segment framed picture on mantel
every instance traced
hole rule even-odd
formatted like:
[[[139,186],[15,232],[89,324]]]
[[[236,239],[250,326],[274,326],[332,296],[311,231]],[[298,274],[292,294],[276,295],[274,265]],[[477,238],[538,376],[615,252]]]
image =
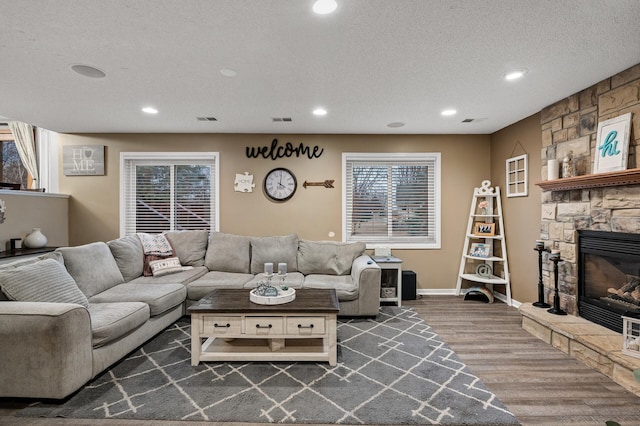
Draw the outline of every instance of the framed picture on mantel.
[[[598,173],[623,170],[627,170],[631,117],[631,112],[617,117],[598,123],[597,140],[595,152],[594,165],[593,173]]]

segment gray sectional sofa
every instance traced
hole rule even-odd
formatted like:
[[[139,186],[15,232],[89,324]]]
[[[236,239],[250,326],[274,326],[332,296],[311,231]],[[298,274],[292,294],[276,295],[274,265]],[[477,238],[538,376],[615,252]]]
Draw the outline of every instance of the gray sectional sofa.
[[[176,231],[165,234],[181,264],[180,272],[144,277],[145,257],[140,239],[134,234],[108,242],[97,242],[80,246],[59,248],[53,253],[0,266],[0,397],[65,398],[101,372],[184,315],[187,307],[217,288],[255,288],[263,279],[264,262],[287,263],[288,272],[283,284],[295,288],[335,288],[340,302],[340,316],[376,316],[379,307],[380,269],[365,253],[364,244],[311,241],[300,239],[295,235],[267,237],[253,237],[205,231]]]

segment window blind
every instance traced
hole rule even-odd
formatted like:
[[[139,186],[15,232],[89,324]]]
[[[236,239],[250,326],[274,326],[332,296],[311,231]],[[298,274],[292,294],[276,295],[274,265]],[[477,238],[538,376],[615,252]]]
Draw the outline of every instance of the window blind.
[[[439,157],[419,155],[412,156],[416,159],[365,158],[367,157],[345,158],[345,236],[347,241],[362,241],[374,244],[386,245],[399,244],[416,244],[439,245],[439,197],[437,193],[439,189],[436,163]]]
[[[215,189],[216,169],[216,159],[199,159],[195,158],[167,159],[158,158],[148,159],[138,157],[124,159],[122,175],[123,183],[122,234],[126,235],[138,232],[157,233],[173,230],[214,229],[216,221]]]

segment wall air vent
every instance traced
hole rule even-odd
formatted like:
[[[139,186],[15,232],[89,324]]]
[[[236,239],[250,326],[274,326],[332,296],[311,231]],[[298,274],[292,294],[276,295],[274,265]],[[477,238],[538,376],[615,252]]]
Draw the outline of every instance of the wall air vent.
[[[272,122],[292,122],[292,118],[290,117],[273,117],[272,120]]]
[[[218,121],[216,117],[197,117],[197,120],[200,121],[214,122]]]

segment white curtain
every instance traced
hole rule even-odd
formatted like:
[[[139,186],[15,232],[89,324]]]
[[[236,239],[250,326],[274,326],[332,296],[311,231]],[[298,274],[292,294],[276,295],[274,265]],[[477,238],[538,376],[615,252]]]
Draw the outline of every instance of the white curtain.
[[[32,188],[39,188],[38,171],[33,129],[31,125],[21,122],[10,121],[8,125],[14,136],[15,143],[20,157],[24,166],[33,178]]]

